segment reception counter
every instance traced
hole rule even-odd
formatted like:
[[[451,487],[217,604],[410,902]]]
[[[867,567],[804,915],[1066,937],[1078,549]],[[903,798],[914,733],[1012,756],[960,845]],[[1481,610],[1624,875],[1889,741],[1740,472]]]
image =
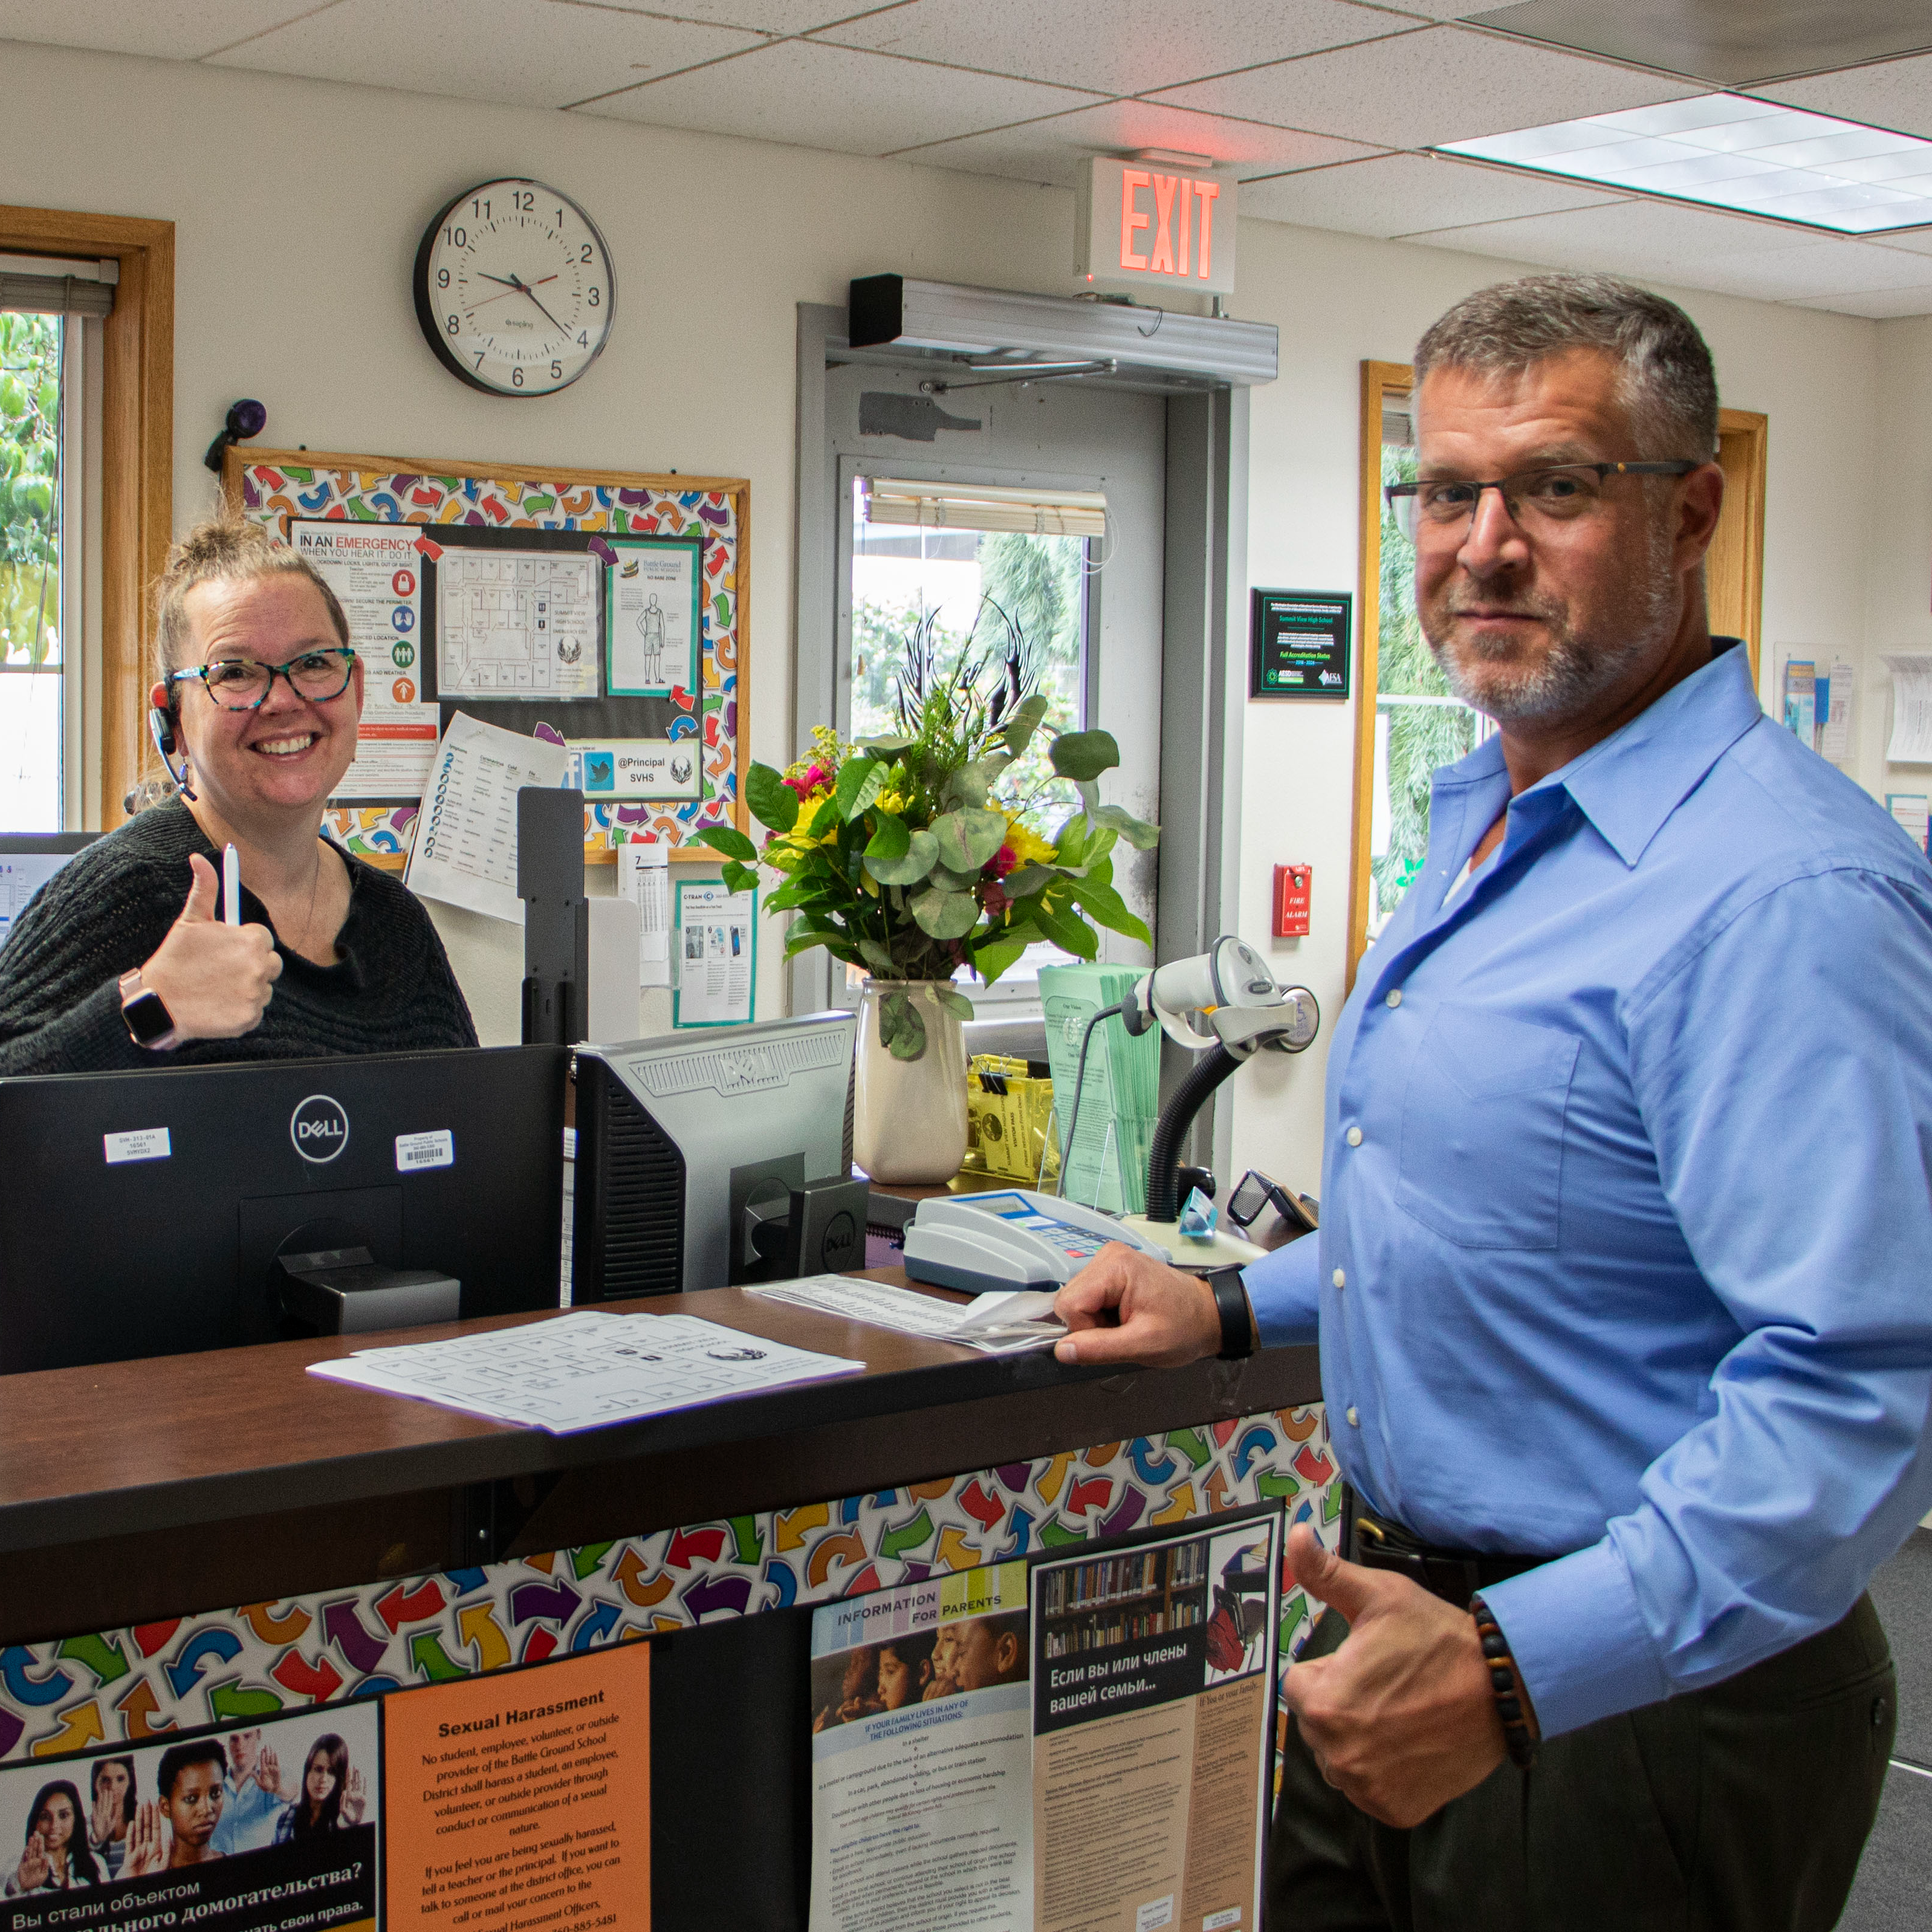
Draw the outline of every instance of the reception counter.
[[[611,1306],[698,1316],[746,1333],[866,1362],[864,1373],[558,1438],[335,1383],[304,1372],[373,1338],[310,1341],[9,1378],[0,1390],[0,1762],[70,1754],[503,1670],[646,1636],[652,1646],[652,1898],[661,1924],[723,1909],[734,1926],[802,1924],[804,1612],[810,1604],[1278,1496],[1294,1517],[1332,1522],[1338,1502],[1312,1350],[1270,1351],[1246,1362],[1124,1373],[1065,1367],[1042,1353],[994,1358],[723,1288]],[[407,1331],[415,1342],[526,1318]],[[1304,1612],[1298,1599],[1284,1610],[1287,1639]]]

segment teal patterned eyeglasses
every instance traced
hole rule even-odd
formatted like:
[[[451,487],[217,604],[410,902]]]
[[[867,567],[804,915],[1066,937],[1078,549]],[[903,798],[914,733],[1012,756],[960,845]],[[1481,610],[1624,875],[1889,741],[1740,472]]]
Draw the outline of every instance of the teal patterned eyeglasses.
[[[238,711],[258,709],[266,700],[277,676],[284,678],[296,694],[311,703],[325,703],[341,694],[350,682],[357,655],[352,646],[337,646],[304,652],[284,664],[272,665],[245,659],[222,660],[173,672],[166,680],[171,685],[194,678],[202,682],[212,699],[223,708]]]

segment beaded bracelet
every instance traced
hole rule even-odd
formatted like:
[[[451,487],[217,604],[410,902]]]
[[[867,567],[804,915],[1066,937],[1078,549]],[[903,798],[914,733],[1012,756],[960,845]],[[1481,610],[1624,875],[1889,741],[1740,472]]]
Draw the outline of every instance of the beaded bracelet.
[[[1480,1595],[1473,1595],[1468,1605],[1476,1626],[1510,1760],[1520,1768],[1527,1770],[1535,1762],[1538,1745],[1526,1718],[1521,1684],[1507,1640]]]

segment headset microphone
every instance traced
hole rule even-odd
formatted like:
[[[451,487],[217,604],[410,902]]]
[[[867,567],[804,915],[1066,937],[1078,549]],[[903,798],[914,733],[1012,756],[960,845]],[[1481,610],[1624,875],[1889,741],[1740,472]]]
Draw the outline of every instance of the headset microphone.
[[[188,781],[188,761],[184,754],[178,771],[173,761],[177,749],[173,713],[159,706],[152,706],[148,713],[149,728],[157,751],[183,799],[194,801],[197,796]]]

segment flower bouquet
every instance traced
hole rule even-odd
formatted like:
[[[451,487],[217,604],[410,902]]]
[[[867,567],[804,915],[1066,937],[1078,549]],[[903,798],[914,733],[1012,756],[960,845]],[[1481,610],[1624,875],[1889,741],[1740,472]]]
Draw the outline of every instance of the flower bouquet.
[[[1049,700],[1036,688],[1017,634],[1010,628],[1004,652],[965,650],[942,673],[928,634],[918,638],[898,684],[898,734],[844,742],[828,727],[814,730],[812,752],[783,771],[753,764],[746,786],[748,807],[768,835],[761,850],[734,827],[707,826],[698,836],[724,856],[724,880],[735,892],[755,885],[758,863],[780,876],[766,909],[796,914],[786,940],[787,958],[818,946],[882,981],[940,982],[938,999],[961,1019],[971,1017],[970,1004],[948,983],[962,965],[990,985],[1032,944],[1045,940],[1083,960],[1096,956],[1099,926],[1150,944],[1146,926],[1128,909],[1112,880],[1116,842],[1144,850],[1156,844],[1159,828],[1100,800],[1097,779],[1120,762],[1116,741],[1106,730],[1058,731],[1046,722]],[[888,991],[880,1005],[880,1039],[896,1059],[916,1060],[926,1051],[926,1025],[908,991]],[[1058,779],[1071,782],[1080,802],[1049,837],[1035,828],[1039,802]],[[1016,788],[1015,777],[1036,772],[1030,788]]]

